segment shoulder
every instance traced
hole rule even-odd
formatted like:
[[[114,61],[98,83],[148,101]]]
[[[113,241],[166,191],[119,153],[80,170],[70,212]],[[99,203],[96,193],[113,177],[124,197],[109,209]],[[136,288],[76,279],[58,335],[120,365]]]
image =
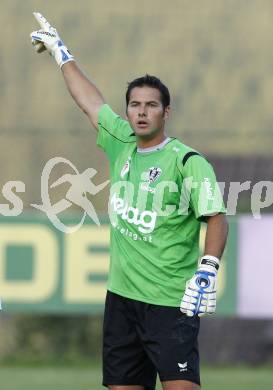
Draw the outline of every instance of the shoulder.
[[[99,111],[99,118],[103,119],[103,117],[108,116],[118,116],[113,110],[110,106],[109,104],[105,103],[101,105]]]
[[[124,143],[128,143],[135,142],[136,138],[133,130],[130,126],[129,122],[113,111],[111,107],[107,104],[103,104],[100,108],[98,115],[98,123],[99,133],[104,133],[104,136],[109,136],[113,139],[115,139]]]
[[[184,144],[180,141],[175,138],[169,143],[169,148],[172,152],[173,155],[176,160],[177,166],[181,172],[189,163],[190,165],[195,164],[199,165],[201,164],[208,163],[207,159],[206,158],[202,153],[195,149],[189,146]]]

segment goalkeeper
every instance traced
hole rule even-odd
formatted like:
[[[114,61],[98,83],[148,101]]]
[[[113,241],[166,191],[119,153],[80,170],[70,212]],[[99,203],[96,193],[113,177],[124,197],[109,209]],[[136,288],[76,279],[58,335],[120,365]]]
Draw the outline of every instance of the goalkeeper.
[[[200,316],[216,312],[216,280],[221,258],[226,242],[228,228],[225,216],[225,210],[213,169],[206,159],[197,152],[174,138],[168,137],[165,132],[165,124],[170,112],[170,95],[167,87],[156,77],[147,75],[129,82],[126,94],[126,121],[113,112],[95,85],[81,72],[73,56],[60,38],[57,32],[40,13],[33,13],[41,28],[30,35],[37,53],[48,51],[61,69],[67,88],[75,101],[98,131],[97,143],[105,152],[110,162],[111,188],[109,203],[109,214],[112,226],[111,233],[110,266],[105,307],[103,331],[103,384],[112,390],[155,390],[156,376],[158,372],[164,390],[196,390],[200,388],[198,337]],[[201,221],[207,222],[207,228],[204,254],[199,261],[199,237]]]

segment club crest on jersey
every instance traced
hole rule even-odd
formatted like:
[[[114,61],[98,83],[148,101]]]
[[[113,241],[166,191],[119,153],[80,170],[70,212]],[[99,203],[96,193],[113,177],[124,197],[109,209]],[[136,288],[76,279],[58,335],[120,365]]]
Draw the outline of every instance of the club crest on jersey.
[[[151,167],[149,170],[148,175],[148,179],[149,183],[153,183],[154,182],[158,179],[162,172],[161,168],[155,167]]]
[[[125,178],[123,177],[129,172],[130,166],[130,158],[129,158],[124,165],[120,173],[121,178]]]

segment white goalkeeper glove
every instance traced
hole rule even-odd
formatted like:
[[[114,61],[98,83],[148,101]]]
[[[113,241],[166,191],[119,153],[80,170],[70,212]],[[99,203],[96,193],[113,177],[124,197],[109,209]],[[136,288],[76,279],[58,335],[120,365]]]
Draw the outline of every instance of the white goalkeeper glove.
[[[54,57],[56,61],[60,68],[66,63],[75,59],[68,50],[60,38],[58,33],[56,29],[50,25],[48,21],[38,12],[33,12],[34,16],[39,24],[41,28],[40,30],[34,31],[30,34],[32,42],[36,51],[40,53],[46,50]]]
[[[220,261],[214,256],[207,255],[201,258],[198,268],[194,276],[188,281],[186,285],[186,289],[183,297],[181,301],[180,310],[188,316],[192,316],[197,315],[200,317],[209,314],[213,314],[216,309],[216,279]]]

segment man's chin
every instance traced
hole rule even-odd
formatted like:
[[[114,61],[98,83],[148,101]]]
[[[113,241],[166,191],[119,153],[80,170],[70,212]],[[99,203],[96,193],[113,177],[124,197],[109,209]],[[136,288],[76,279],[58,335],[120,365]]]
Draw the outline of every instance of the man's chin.
[[[137,137],[144,138],[150,138],[152,134],[150,133],[144,132],[146,131],[141,131],[137,130],[136,132],[135,130],[135,134]]]
[[[146,140],[153,138],[155,136],[156,132],[154,132],[151,130],[147,128],[143,129],[136,128],[135,131],[135,135],[140,138],[143,139],[148,139]]]

